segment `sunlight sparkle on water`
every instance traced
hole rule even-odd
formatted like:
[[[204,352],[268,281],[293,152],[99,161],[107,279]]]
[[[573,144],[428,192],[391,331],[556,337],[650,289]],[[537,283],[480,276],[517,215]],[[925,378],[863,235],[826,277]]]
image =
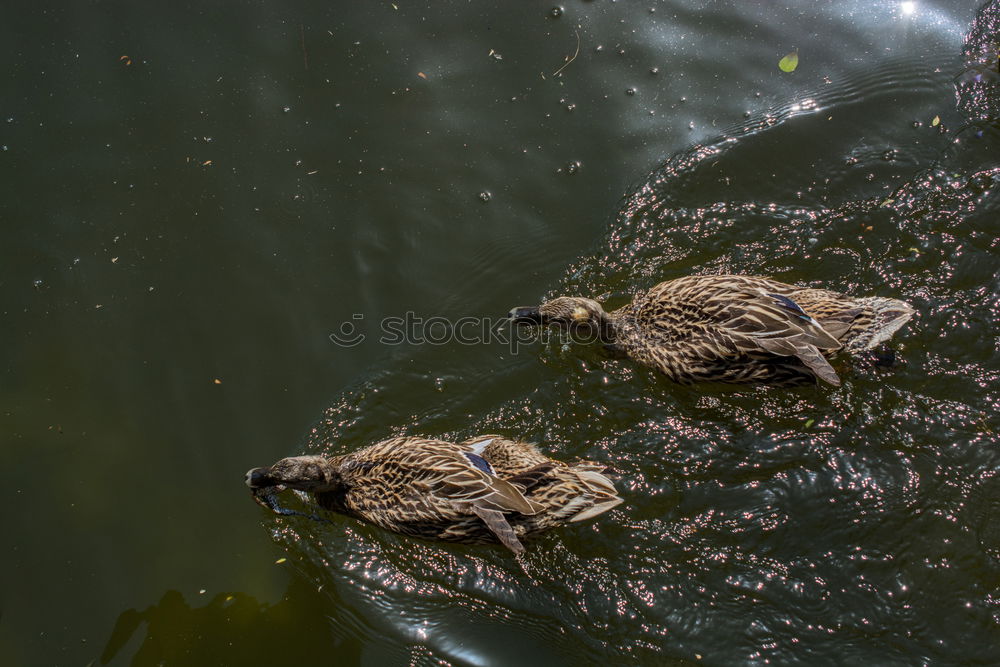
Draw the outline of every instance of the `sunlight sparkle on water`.
[[[916,10],[917,6],[915,1],[910,0],[905,0],[900,3],[900,9],[903,15],[906,16],[912,15]]]

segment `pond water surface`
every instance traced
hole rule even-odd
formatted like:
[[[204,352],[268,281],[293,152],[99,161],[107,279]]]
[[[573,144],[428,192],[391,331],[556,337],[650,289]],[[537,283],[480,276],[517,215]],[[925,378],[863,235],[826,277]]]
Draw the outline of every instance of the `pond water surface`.
[[[0,252],[0,409],[5,457],[0,654],[11,665],[424,664],[926,664],[1000,662],[1000,500],[997,213],[997,7],[970,1],[611,2],[396,2],[171,4],[32,4],[9,10],[2,41],[8,72],[0,119],[0,172],[5,183]],[[895,368],[838,363],[842,388],[681,388],[592,346],[378,342],[383,317],[491,318],[561,292],[594,296],[615,307],[656,282],[693,273],[761,273],[781,280],[906,299],[920,314],[897,336]],[[303,452],[342,453],[399,433],[464,438],[481,432],[534,440],[556,457],[609,463],[626,502],[597,520],[543,535],[520,560],[500,548],[435,544],[404,538],[338,516],[329,524],[269,515],[251,501],[241,477],[248,468]],[[347,323],[366,339],[350,348],[330,340]],[[785,74],[777,61],[797,50],[798,68]]]

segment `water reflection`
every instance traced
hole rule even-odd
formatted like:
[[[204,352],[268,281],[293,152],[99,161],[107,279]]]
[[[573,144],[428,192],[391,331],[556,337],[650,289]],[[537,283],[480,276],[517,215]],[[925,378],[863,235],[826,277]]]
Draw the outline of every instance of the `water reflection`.
[[[964,494],[999,464],[987,443],[997,425],[998,373],[992,351],[968,343],[990,340],[1000,308],[994,235],[984,224],[1000,169],[984,143],[957,141],[965,119],[929,123],[946,98],[951,75],[938,62],[913,53],[883,62],[753,117],[669,159],[624,200],[620,213],[594,251],[581,257],[548,293],[610,294],[610,306],[657,281],[691,272],[762,273],[851,292],[895,293],[919,305],[921,319],[899,341],[900,364],[890,371],[858,364],[846,370],[842,390],[695,389],[667,386],[650,371],[601,358],[594,350],[551,346],[528,352],[490,384],[491,392],[438,391],[432,407],[397,416],[400,431],[462,437],[477,432],[500,432],[541,442],[548,452],[608,461],[619,473],[627,504],[601,522],[541,538],[519,562],[492,550],[442,549],[345,523],[342,531],[288,519],[269,519],[275,539],[307,562],[324,564],[312,576],[348,592],[368,617],[392,618],[416,607],[429,628],[443,630],[452,614],[501,618],[505,627],[547,644],[565,636],[559,654],[610,660],[617,656],[787,662],[837,657],[844,661],[907,662],[915,656],[967,660],[988,659],[995,634],[989,586],[998,569],[982,545],[993,539],[981,516],[969,517]],[[428,384],[450,367],[445,353],[427,351],[402,372],[372,374],[331,408],[309,442],[312,450],[340,451],[379,432],[387,395]],[[958,88],[969,121],[993,104],[981,78]],[[454,632],[419,634],[439,657],[473,660],[450,645]],[[997,22],[977,27],[969,40],[996,33]],[[497,656],[501,643],[486,642],[475,656]],[[415,642],[411,625],[396,633],[402,645]],[[491,407],[492,394],[510,397]]]
[[[336,656],[338,663],[359,663],[364,648],[358,637],[337,627],[338,618],[329,616],[331,604],[319,604],[315,590],[302,580],[294,578],[282,600],[274,604],[265,604],[242,592],[219,593],[206,600],[200,597],[192,604],[177,590],[168,590],[158,602],[142,610],[129,609],[121,613],[101,653],[100,664],[107,664],[119,658],[134,667],[189,664],[244,665],[275,665],[312,664],[320,656]]]

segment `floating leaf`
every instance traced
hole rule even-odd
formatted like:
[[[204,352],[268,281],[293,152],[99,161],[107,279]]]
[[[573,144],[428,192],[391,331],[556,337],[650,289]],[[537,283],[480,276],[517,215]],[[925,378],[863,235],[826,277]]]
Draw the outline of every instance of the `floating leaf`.
[[[815,422],[815,421],[812,417],[805,422],[804,427],[805,428],[807,429],[811,427]]]
[[[938,126],[940,124],[940,120],[939,116],[936,115],[932,120],[931,122],[931,126],[934,127]]]
[[[789,73],[794,71],[797,67],[799,59],[797,50],[789,53],[779,61],[778,66],[784,72]]]
[[[275,561],[275,564],[281,564],[287,561],[287,558],[283,557],[278,559]]]
[[[426,74],[422,72],[419,72],[417,73],[418,77],[419,77],[425,80],[428,78]]]
[[[879,205],[882,207],[887,207],[891,205],[895,200],[891,198],[887,198]]]

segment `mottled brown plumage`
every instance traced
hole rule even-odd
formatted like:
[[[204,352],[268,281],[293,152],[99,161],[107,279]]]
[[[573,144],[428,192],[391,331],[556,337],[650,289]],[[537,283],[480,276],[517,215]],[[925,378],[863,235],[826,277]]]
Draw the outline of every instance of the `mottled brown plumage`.
[[[561,325],[579,337],[603,341],[612,349],[660,371],[678,383],[704,382],[790,384],[816,378],[837,386],[841,382],[828,360],[843,350],[853,353],[871,349],[887,340],[914,315],[913,307],[903,301],[881,297],[856,298],[827,290],[795,286],[760,277],[727,275],[689,276],[659,284],[618,310],[608,313],[595,300],[576,297],[559,297],[536,308],[516,308],[510,312],[514,322]]]
[[[602,474],[604,467],[587,461],[571,465],[545,457],[531,444],[511,441],[495,435],[485,435],[459,443],[413,437],[392,438],[344,456],[304,456],[282,459],[269,468],[257,468],[247,472],[246,481],[258,502],[282,514],[272,496],[289,487],[312,493],[319,506],[406,535],[466,543],[501,542],[517,554],[524,550],[520,539],[554,527],[597,516],[622,502],[611,481]]]

